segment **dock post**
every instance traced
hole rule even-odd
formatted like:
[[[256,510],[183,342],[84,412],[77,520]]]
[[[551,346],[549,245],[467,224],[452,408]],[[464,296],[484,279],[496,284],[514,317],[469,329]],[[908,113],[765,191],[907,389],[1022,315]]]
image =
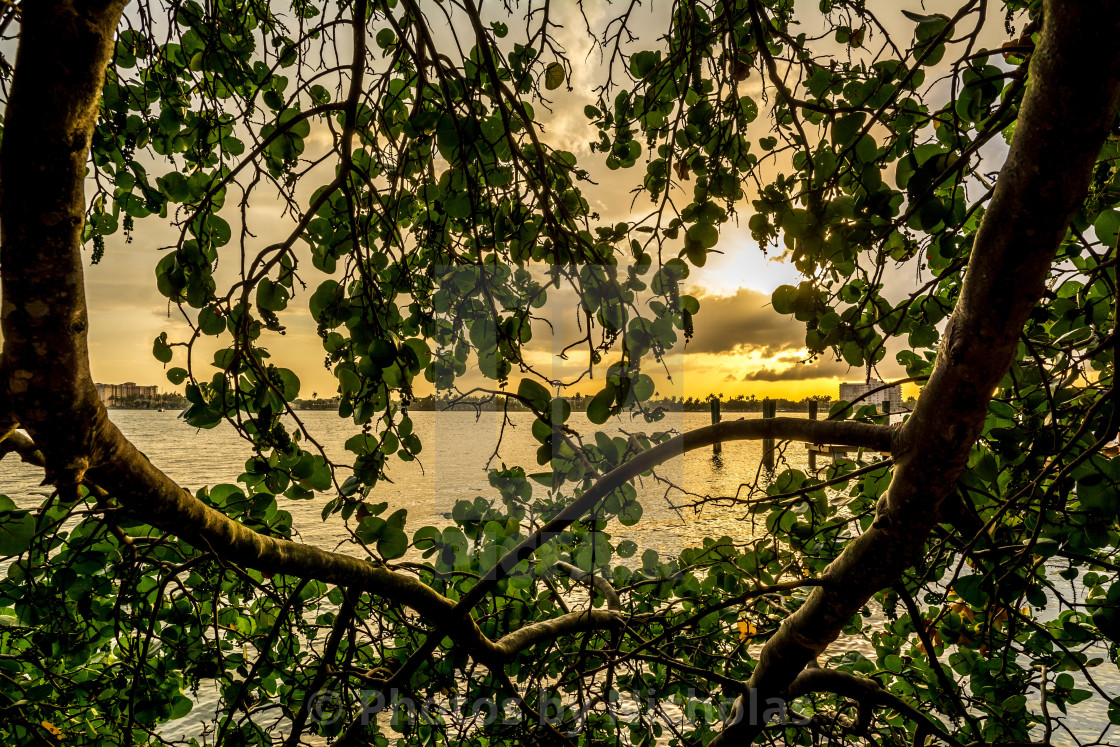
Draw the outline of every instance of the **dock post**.
[[[720,411],[721,403],[720,398],[712,397],[710,401],[711,417],[711,421],[713,425],[717,424],[721,422],[721,415]],[[722,443],[718,440],[713,443],[713,456],[717,456],[721,454],[722,450]]]
[[[817,420],[818,414],[818,401],[814,399],[811,399],[808,404],[809,420]],[[808,457],[809,467],[812,472],[815,472],[817,468],[816,461],[816,452],[813,448],[814,444],[810,444]]]
[[[770,472],[774,472],[775,462],[775,443],[773,438],[764,438],[762,443],[763,453],[763,464],[766,470]],[[768,398],[763,400],[763,419],[771,419],[775,417],[776,409],[776,403],[772,400]]]

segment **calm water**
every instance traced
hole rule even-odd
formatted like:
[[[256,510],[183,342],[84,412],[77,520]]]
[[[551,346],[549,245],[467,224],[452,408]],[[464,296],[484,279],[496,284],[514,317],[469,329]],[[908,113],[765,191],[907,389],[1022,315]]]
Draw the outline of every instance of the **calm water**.
[[[499,412],[412,412],[414,429],[425,445],[417,463],[390,462],[390,481],[377,484],[368,501],[390,503],[389,511],[407,507],[410,532],[427,524],[448,525],[446,516],[458,500],[494,496],[485,468],[489,459],[493,467],[520,465],[530,474],[546,470],[536,464],[537,443],[531,433],[532,413],[512,413],[499,446],[503,420]],[[192,492],[202,486],[235,482],[253,452],[228,423],[204,432],[189,427],[172,411],[110,410],[111,419],[155,465]],[[744,507],[706,505],[700,513],[691,508],[675,508],[694,500],[669,484],[646,477],[638,488],[644,511],[642,521],[633,527],[614,526],[613,537],[634,539],[642,548],[652,547],[667,557],[698,543],[702,537],[727,535],[741,541],[754,535]],[[743,481],[754,482],[761,457],[761,442],[724,443],[721,459],[713,459],[711,448],[691,452],[658,468],[658,477],[699,495],[734,495]],[[321,511],[325,498],[308,501],[280,499],[281,508],[292,512],[294,526],[304,541],[332,548],[343,536],[338,515],[322,522]],[[331,459],[347,465],[354,456],[344,449],[345,440],[356,432],[352,424],[327,411],[303,411],[298,415]],[[42,472],[9,458],[0,464],[0,491],[22,506],[38,505]],[[710,423],[707,413],[670,413],[656,427],[660,430],[686,430]],[[647,423],[614,421],[605,427],[615,435],[654,430]],[[791,446],[784,455],[790,466],[808,469],[804,448]],[[572,414],[569,424],[581,433],[591,435],[596,428],[579,412]],[[537,492],[546,489],[534,483]]]
[[[390,482],[379,483],[368,500],[408,509],[408,533],[428,524],[445,526],[455,501],[495,495],[487,480],[486,466],[521,465],[530,473],[545,470],[535,464],[537,443],[531,434],[532,414],[511,412],[501,443],[502,417],[498,412],[412,412],[413,426],[425,445],[418,463],[391,462]],[[707,504],[700,510],[687,506],[698,496],[733,496],[743,483],[753,483],[759,474],[761,442],[724,443],[721,458],[713,458],[711,448],[693,451],[658,468],[660,481],[645,477],[638,489],[644,511],[641,522],[630,528],[614,525],[610,530],[615,540],[632,539],[641,549],[654,548],[665,558],[673,557],[683,548],[700,544],[703,537],[729,536],[740,542],[755,536],[751,520],[742,506]],[[192,491],[202,486],[235,482],[253,452],[227,423],[208,431],[195,431],[171,412],[112,410],[111,418],[139,449],[172,478]],[[346,536],[339,516],[320,519],[324,496],[308,501],[280,500],[282,508],[292,513],[294,527],[303,541],[333,550]],[[352,456],[344,449],[345,440],[354,433],[353,426],[330,411],[306,411],[298,415],[331,458],[345,465]],[[40,503],[42,473],[9,457],[0,463],[0,493],[10,496],[18,505],[30,507]],[[605,427],[615,435],[654,430],[689,430],[711,422],[707,413],[670,413],[658,424],[614,420]],[[1108,722],[1107,705],[1098,697],[1069,708],[1068,726],[1091,742]],[[1120,696],[1120,673],[1107,662],[1093,673],[1099,684]],[[807,456],[802,446],[790,445],[782,456],[788,466],[808,470]],[[839,640],[829,654],[852,648],[874,655],[867,641]],[[568,424],[585,435],[597,429],[580,413],[573,413]],[[215,701],[203,694],[189,721],[201,716]],[[728,412],[726,419],[741,417]],[[1055,742],[1065,741],[1055,732]]]

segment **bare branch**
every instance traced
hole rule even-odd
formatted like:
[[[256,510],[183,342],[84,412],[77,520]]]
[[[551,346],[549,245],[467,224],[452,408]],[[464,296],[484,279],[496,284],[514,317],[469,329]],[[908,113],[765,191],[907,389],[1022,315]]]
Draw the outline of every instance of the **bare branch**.
[[[574,580],[581,583],[589,584],[605,598],[609,610],[621,611],[621,604],[617,590],[611,585],[609,581],[601,576],[583,570],[566,562],[557,562],[554,567],[565,572]]]

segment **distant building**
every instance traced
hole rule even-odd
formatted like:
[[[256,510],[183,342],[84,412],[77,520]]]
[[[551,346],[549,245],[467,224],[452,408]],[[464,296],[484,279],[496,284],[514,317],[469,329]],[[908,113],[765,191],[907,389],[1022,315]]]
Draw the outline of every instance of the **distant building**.
[[[128,400],[152,400],[158,396],[158,386],[142,386],[132,382],[126,382],[122,384],[108,384],[96,383],[95,386],[102,403],[108,406],[112,404],[121,404]]]
[[[891,412],[899,412],[902,408],[901,385],[895,385],[880,390],[862,400],[860,404],[872,404],[879,405],[881,409],[885,410],[884,404],[888,405]],[[839,399],[850,402],[873,390],[883,387],[884,383],[874,378],[869,378],[866,383],[856,382],[841,383],[839,387]]]

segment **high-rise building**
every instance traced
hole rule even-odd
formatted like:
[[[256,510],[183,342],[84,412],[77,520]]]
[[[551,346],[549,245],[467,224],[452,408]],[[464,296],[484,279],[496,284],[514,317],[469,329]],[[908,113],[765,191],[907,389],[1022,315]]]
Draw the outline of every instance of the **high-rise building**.
[[[150,400],[158,397],[158,385],[146,386],[138,385],[134,382],[126,382],[122,384],[108,384],[96,383],[95,386],[102,403],[106,405],[122,404],[128,400]]]
[[[859,404],[889,405],[889,409],[894,412],[900,411],[902,406],[901,388],[899,384],[881,389],[861,400]],[[869,378],[866,383],[856,382],[841,383],[839,389],[839,399],[850,402],[872,391],[884,386],[884,383],[875,378]]]

